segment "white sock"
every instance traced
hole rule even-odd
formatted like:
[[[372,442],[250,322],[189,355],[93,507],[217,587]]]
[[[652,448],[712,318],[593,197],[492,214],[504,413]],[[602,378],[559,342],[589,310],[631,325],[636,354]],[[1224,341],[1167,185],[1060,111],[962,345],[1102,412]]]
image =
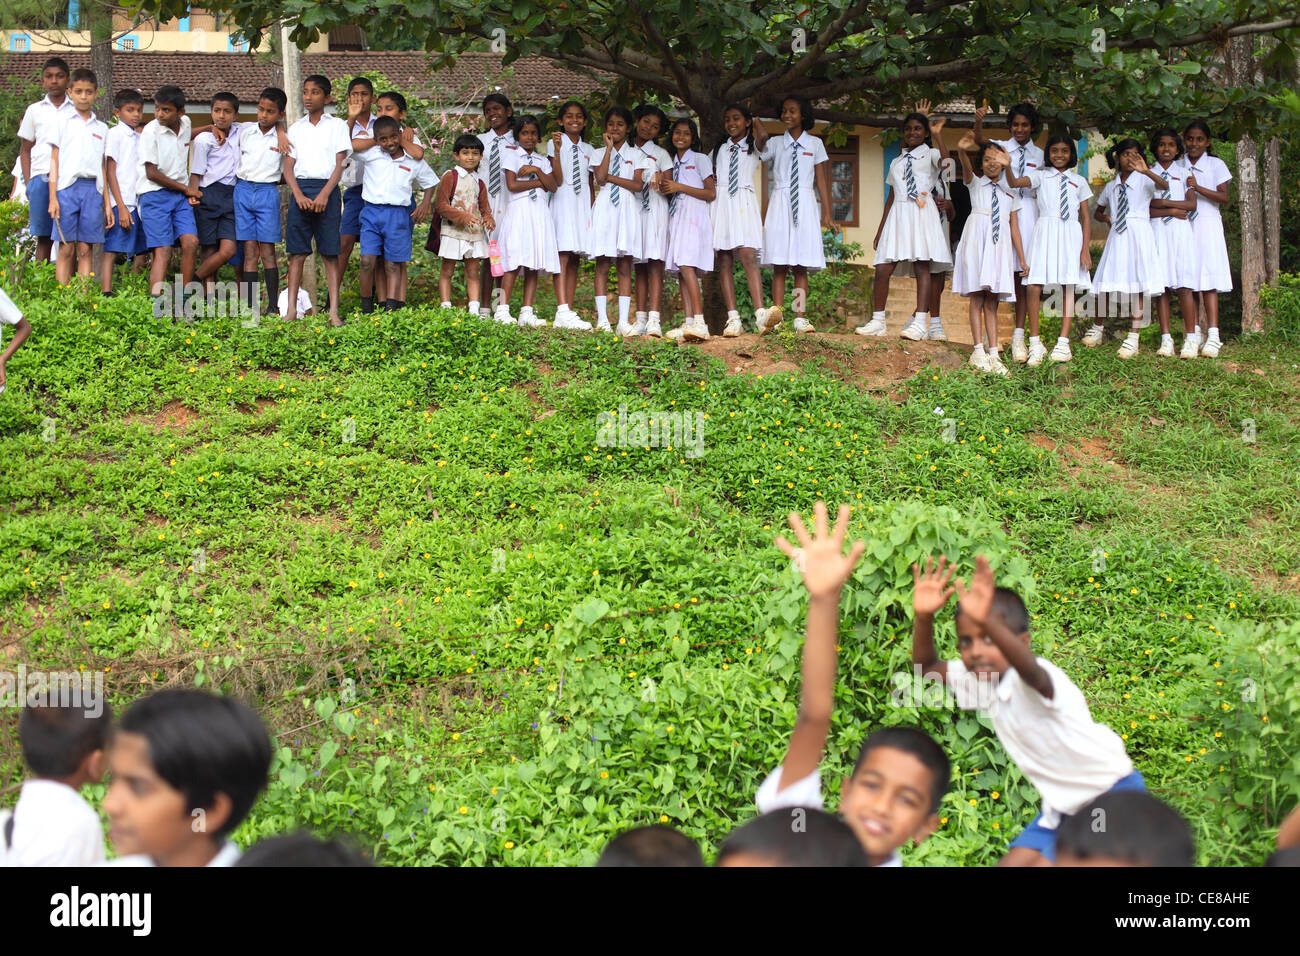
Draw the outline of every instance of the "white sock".
[[[595,303],[598,317],[598,321],[607,323],[607,296],[601,295],[595,296]]]
[[[556,312],[556,316],[572,311],[567,303],[557,303]]]
[[[930,328],[942,328],[942,318],[937,314],[931,314],[929,321]]]
[[[729,310],[727,314],[728,322],[735,320],[739,320],[739,312],[736,310]]]
[[[631,300],[630,296],[618,296],[619,322],[620,325],[626,325],[629,314],[630,314]]]
[[[703,314],[698,314],[693,317],[694,324],[698,326],[705,326]]]
[[[983,343],[976,343],[973,348],[973,354],[977,356],[983,356],[985,353],[985,348]]]
[[[919,324],[924,325],[928,323],[928,313],[919,311],[913,314],[915,319]]]
[[[992,345],[989,350],[992,357],[997,358],[999,357],[1000,347],[999,345]]]
[[[1167,343],[1172,344],[1173,339],[1171,334],[1162,334],[1161,339],[1162,345]]]
[[[1094,323],[1091,330],[1097,330],[1104,331],[1104,325],[1098,323]]]
[[[1031,346],[1039,346],[1041,343],[1039,336],[1030,336],[1028,340]]]
[[[1069,342],[1068,337],[1064,336],[1060,336],[1057,340],[1057,345],[1063,345],[1068,346]]]
[[[639,323],[647,320],[647,312],[639,310],[635,312],[635,319],[637,323]]]
[[[451,302],[447,301],[442,301],[439,305],[443,308],[451,308]]]
[[[1194,334],[1198,337],[1200,337],[1202,333],[1201,327],[1198,322],[1195,326]]]
[[[468,304],[468,310],[471,315],[478,315],[479,311],[479,302],[475,300],[470,300]]]
[[[872,321],[878,320],[882,321],[882,322],[886,320],[886,311],[873,311],[872,316]]]
[[[1212,327],[1208,330],[1207,341],[1219,342],[1219,332],[1218,327]]]
[[[660,313],[656,311],[650,311],[647,315],[648,321],[653,322],[658,322],[660,319]]]
[[[1130,331],[1126,337],[1126,341],[1136,342],[1139,338],[1139,331]]]
[[[1022,328],[1015,328],[1013,331],[1013,342],[1022,341],[1025,337],[1025,330]]]

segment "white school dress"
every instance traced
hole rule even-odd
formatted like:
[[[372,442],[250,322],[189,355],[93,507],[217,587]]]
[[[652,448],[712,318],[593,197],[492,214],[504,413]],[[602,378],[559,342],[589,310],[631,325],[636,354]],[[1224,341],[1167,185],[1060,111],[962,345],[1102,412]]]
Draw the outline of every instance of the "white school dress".
[[[1018,209],[1018,220],[1025,216],[1026,206],[1036,206],[1037,218],[1031,235],[1021,228],[1022,242],[1029,266],[1029,273],[1022,284],[1046,286],[1073,286],[1076,294],[1082,294],[1091,287],[1090,273],[1080,263],[1083,239],[1079,213],[1080,204],[1091,198],[1092,192],[1086,180],[1074,171],[1052,168],[1045,170],[1031,170],[1027,175],[1033,185],[1034,199],[1022,201]]]
[[[488,233],[488,240],[499,239],[501,227],[507,206],[513,197],[505,187],[504,170],[509,162],[508,155],[517,149],[513,133],[509,131],[500,135],[490,129],[483,133],[477,134],[483,149],[479,172],[488,191],[489,204],[496,227]]]
[[[710,207],[713,229],[713,245],[715,250],[730,251],[740,248],[763,249],[763,226],[759,200],[754,188],[754,181],[761,164],[759,152],[751,145],[748,136],[738,141],[728,140],[714,154],[715,175],[717,179],[717,197]]]
[[[1014,300],[1015,274],[1020,267],[1011,234],[1011,215],[1016,209],[1019,200],[1006,187],[979,175],[968,185],[972,207],[955,254],[952,284],[953,292],[965,296],[980,292],[993,292],[1001,302]]]
[[[668,231],[668,197],[651,188],[650,182],[655,171],[666,172],[672,168],[672,159],[664,148],[650,140],[638,147],[654,162],[654,167],[643,174],[643,186],[638,202],[642,217],[642,256],[635,261],[639,264],[652,260],[663,261],[667,253]]]
[[[566,133],[562,139],[558,157],[548,152],[554,168],[558,167],[562,172],[562,179],[550,202],[550,211],[554,225],[558,251],[588,255],[591,231],[591,192],[590,173],[594,148],[581,139],[576,145]],[[553,151],[553,141],[547,145]]]
[[[1189,287],[1196,291],[1231,292],[1233,287],[1230,265],[1219,204],[1198,193],[1195,214],[1190,219],[1196,252],[1196,275],[1194,284]],[[1181,162],[1186,173],[1195,176],[1198,185],[1207,188],[1216,188],[1231,180],[1232,176],[1225,163],[1217,157],[1206,153],[1193,163],[1186,155]]]
[[[939,176],[941,155],[938,150],[921,143],[913,149],[904,151],[891,163],[887,181],[892,190],[893,201],[881,232],[874,259],[875,265],[893,262],[926,261],[945,263],[954,261],[951,246],[941,222],[932,191]],[[924,199],[924,206],[918,203],[918,199]]]
[[[514,193],[507,206],[499,231],[499,239],[504,269],[511,273],[521,267],[556,274],[560,272],[560,266],[554,224],[549,213],[546,191],[536,176],[530,175],[516,182],[535,182],[537,187],[525,192]],[[544,172],[550,172],[551,162],[545,157],[519,147],[510,152],[506,160],[508,170],[514,173],[522,166],[536,166]]]
[[[798,266],[814,272],[826,267],[820,219],[820,208],[815,185],[815,166],[829,161],[822,139],[802,130],[797,141],[787,132],[766,141],[760,157],[763,161],[772,163],[772,183],[764,226],[761,263],[765,266]]]
[[[1044,151],[1030,140],[1023,146],[1013,138],[994,141],[1008,153],[1010,164],[1001,181],[1005,187],[1008,172],[1018,177],[1027,176],[1032,172],[1047,169]],[[1029,244],[1038,216],[1038,208],[1035,198],[1035,187],[1012,189],[1020,203],[1017,207],[1018,224],[1026,256],[1030,257]],[[1032,269],[1032,257],[1029,263]]]
[[[684,265],[702,272],[712,271],[714,260],[713,229],[709,211],[710,203],[700,198],[678,193],[669,196],[669,233],[665,272],[678,273]],[[673,179],[689,187],[702,188],[706,180],[714,174],[708,155],[688,149],[682,156],[673,158]]]
[[[930,272],[931,276],[941,277],[952,272],[954,267],[951,255],[949,261],[930,261]],[[955,256],[956,244],[951,241],[951,225],[946,213],[940,210],[938,214],[941,229],[951,251]],[[947,184],[941,176],[932,189],[931,194],[937,202],[938,198],[951,199],[950,190]],[[898,263],[893,275],[897,277],[914,278],[915,272],[912,261],[905,260]]]
[[[1095,292],[1133,294],[1146,293],[1158,295],[1165,291],[1165,263],[1149,222],[1149,205],[1156,192],[1155,184],[1147,175],[1132,171],[1123,183],[1118,175],[1104,187],[1097,205],[1108,208],[1111,220],[1110,229],[1095,275],[1093,288]]]
[[[1151,227],[1161,251],[1165,268],[1165,285],[1167,289],[1194,288],[1197,281],[1197,256],[1192,222],[1185,218],[1155,215],[1151,220]],[[1152,171],[1166,180],[1169,185],[1168,189],[1156,192],[1156,197],[1176,201],[1186,200],[1185,169],[1176,161],[1166,168],[1158,162],[1152,165]]]
[[[607,181],[600,189],[591,211],[591,234],[588,251],[588,258],[631,256],[635,259],[642,257],[642,213],[639,193]],[[639,168],[644,176],[653,173],[653,161],[644,152],[625,141],[623,145],[611,152],[608,174],[631,180]],[[594,171],[603,161],[608,148],[602,146],[592,154],[591,165]]]

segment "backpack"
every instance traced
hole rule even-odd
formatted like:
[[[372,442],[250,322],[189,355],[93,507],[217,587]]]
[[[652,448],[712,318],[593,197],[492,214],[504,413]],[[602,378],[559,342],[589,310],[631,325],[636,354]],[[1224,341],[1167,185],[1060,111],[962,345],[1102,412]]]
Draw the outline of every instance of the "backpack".
[[[431,216],[429,232],[424,246],[427,251],[437,254],[440,246],[442,219],[437,209],[436,200]],[[451,172],[453,176],[451,193],[454,197],[458,182],[458,170],[454,167]]]

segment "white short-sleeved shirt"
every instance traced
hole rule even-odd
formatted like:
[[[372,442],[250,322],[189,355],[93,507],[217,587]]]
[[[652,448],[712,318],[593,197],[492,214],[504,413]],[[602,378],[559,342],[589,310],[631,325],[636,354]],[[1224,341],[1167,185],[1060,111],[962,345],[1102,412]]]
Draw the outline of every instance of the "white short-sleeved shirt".
[[[1041,170],[1045,167],[1045,152],[1031,140],[1022,146],[1013,137],[1005,140],[993,140],[1007,151],[1010,159],[1008,170],[1003,173],[1002,181],[1005,186],[1008,171],[1017,176],[1021,175],[1021,158],[1023,153],[1023,175],[1028,176],[1032,171]],[[1021,188],[1011,191],[1019,198],[1024,200],[1033,198],[1033,188]]]
[[[300,287],[297,296],[296,318],[303,318],[308,311],[312,310],[313,306],[309,295],[305,289]],[[287,287],[280,290],[277,304],[277,308],[281,317],[286,317],[288,310],[288,291]]]
[[[0,838],[0,858],[5,866],[88,866],[102,863],[106,858],[104,832],[98,815],[73,787],[51,780],[32,779],[24,782],[13,816],[12,847],[6,852]]]
[[[116,163],[115,173],[123,202],[129,208],[134,209],[136,205],[137,166],[140,132],[123,122],[119,122],[109,129],[105,147],[105,156]],[[104,191],[112,203],[112,194],[106,182]]]
[[[508,130],[505,134],[498,134],[491,129],[477,135],[483,147],[483,154],[479,170],[485,184],[488,188],[489,202],[495,217],[499,218],[499,214],[509,202],[510,198],[505,182],[504,174],[506,167],[506,147],[515,145],[515,140],[512,132]],[[497,190],[494,196],[493,190],[494,181],[491,175],[490,164],[491,147],[497,143],[499,159],[501,163],[495,183]]]
[[[738,190],[755,191],[754,181],[762,161],[760,153],[756,148],[751,149],[746,137],[737,143],[729,140],[723,143],[717,152],[715,173],[718,178],[719,198],[729,191],[730,166],[732,162],[732,146],[736,147],[734,155],[737,167]]]
[[[436,187],[440,179],[423,160],[416,160],[404,151],[399,158],[394,158],[377,145],[353,155],[353,159],[364,167],[363,176],[363,198],[366,203],[378,205],[392,205],[409,206],[411,201],[412,183],[417,182],[423,188]]]
[[[516,146],[509,151],[503,162],[507,164],[503,167],[516,174],[522,166],[534,166],[546,173],[551,172],[551,162],[547,157],[538,153],[527,151],[522,147]],[[547,193],[540,183],[538,177],[531,175],[522,179],[516,178],[516,182],[533,182],[537,184],[538,193],[537,197],[539,201],[547,199]],[[513,195],[512,200],[526,198],[528,193],[520,192]]]
[[[1061,213],[1061,183],[1064,178],[1067,212],[1066,221],[1078,222],[1080,204],[1091,198],[1092,192],[1090,185],[1084,178],[1072,170],[1061,171],[1053,167],[1045,170],[1036,169],[1026,174],[1037,197],[1037,210],[1039,218],[1047,216],[1060,219]]]
[[[17,325],[23,319],[23,313],[2,288],[0,290],[0,324]]]
[[[209,868],[222,868],[233,867],[243,854],[233,841],[226,841],[214,857],[205,866]],[[157,865],[152,858],[145,854],[134,854],[116,858],[102,865],[113,867],[118,866],[131,867],[152,867]]]
[[[59,122],[76,111],[70,97],[66,96],[60,106],[55,107],[48,95],[41,100],[27,107],[20,124],[18,137],[33,142],[31,153],[30,168],[31,177],[48,174],[49,169],[51,138]]]
[[[1114,227],[1115,213],[1113,208],[1116,204],[1119,190],[1125,190],[1127,194],[1127,202],[1128,210],[1125,216],[1130,219],[1149,219],[1149,206],[1156,193],[1155,184],[1149,177],[1141,173],[1135,171],[1130,173],[1126,181],[1121,182],[1119,174],[1104,186],[1097,203],[1098,207],[1112,207],[1111,223]]]
[[[362,184],[362,165],[354,160],[351,153],[345,161],[343,170],[340,180],[340,186],[346,189]],[[366,123],[353,121],[349,133],[349,139],[368,138],[373,139],[373,128],[376,115],[371,113]],[[344,118],[345,128],[348,122]],[[352,145],[349,141],[349,150]]]
[[[64,117],[51,135],[51,147],[57,146],[59,151],[59,178],[55,189],[65,189],[79,178],[94,178],[98,191],[103,192],[103,159],[109,130],[106,124],[91,114],[88,120],[84,119],[75,111],[69,116]]]
[[[1185,175],[1191,175],[1195,177],[1199,186],[1209,189],[1215,189],[1230,181],[1233,177],[1226,164],[1220,158],[1204,153],[1194,164],[1186,154],[1180,161]],[[1197,193],[1196,213],[1198,217],[1208,216],[1221,221],[1220,204]]]
[[[199,185],[201,189],[216,183],[233,186],[240,160],[239,136],[243,127],[257,123],[233,122],[225,134],[225,141],[219,144],[213,132],[209,130],[194,137],[190,173],[200,175]]]
[[[280,152],[278,127],[274,126],[263,132],[259,124],[250,122],[242,125],[237,136],[240,157],[236,178],[255,183],[278,183],[282,175],[284,155]]]
[[[561,188],[573,189],[573,166],[575,152],[578,157],[579,165],[579,180],[587,178],[591,168],[598,165],[597,150],[583,139],[574,143],[566,132],[562,138],[559,157],[553,156],[554,140],[547,141],[547,156],[552,160],[554,168],[563,167]]]
[[[136,192],[137,196],[162,189],[162,186],[149,180],[146,173],[146,164],[153,163],[161,174],[183,184],[188,184],[188,163],[191,138],[191,122],[188,116],[181,116],[179,132],[174,132],[153,119],[145,125],[138,142]]]
[[[761,814],[767,814],[780,809],[799,807],[825,809],[819,770],[815,770],[807,776],[778,790],[783,767],[778,765],[761,784],[756,797],[756,804]],[[896,849],[879,867],[902,867],[902,861],[899,853]]]
[[[778,138],[774,137],[767,140],[760,155],[763,161],[773,163],[772,189],[788,190],[791,182],[791,163],[796,154],[795,143],[798,142],[801,148],[796,151],[799,164],[798,181],[800,192],[815,196],[815,166],[829,160],[822,139],[804,130],[797,141],[787,131]]]
[[[619,157],[619,171],[611,167],[606,174],[621,178],[632,179],[638,169],[642,170],[642,181],[652,174],[656,167],[656,161],[638,148],[632,145],[630,141],[625,141],[622,146],[615,150]],[[606,148],[602,146],[593,152],[590,162],[593,171],[599,167],[605,156]],[[607,181],[601,189],[606,192],[623,188]]]
[[[887,180],[893,191],[896,202],[904,200],[908,197],[905,172],[907,168],[909,154],[912,158],[911,166],[917,197],[931,193],[939,179],[941,156],[939,150],[922,143],[912,149],[903,151],[891,162]]]
[[[289,127],[287,135],[293,149],[294,165],[294,177],[301,179],[316,179],[327,180],[333,175],[339,152],[343,152],[346,160],[351,154],[351,139],[346,121],[333,116],[323,115],[314,125],[306,115]]]
[[[1054,697],[1047,699],[1027,685],[1013,668],[1003,673],[1000,680],[984,678],[967,670],[960,659],[946,662],[948,683],[960,708],[985,711],[992,720],[999,742],[1023,774],[1030,779],[1041,795],[1044,826],[1055,828],[1061,815],[1072,814],[1134,770],[1121,738],[1110,728],[1093,720],[1082,692],[1059,667],[1040,657],[1036,661],[1050,676]]]

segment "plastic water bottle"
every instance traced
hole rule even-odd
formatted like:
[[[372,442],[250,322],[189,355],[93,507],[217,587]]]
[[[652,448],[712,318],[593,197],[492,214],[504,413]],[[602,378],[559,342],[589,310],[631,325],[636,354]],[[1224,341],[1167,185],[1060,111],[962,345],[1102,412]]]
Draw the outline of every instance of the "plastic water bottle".
[[[501,277],[505,271],[502,262],[498,240],[491,240],[488,245],[489,249],[491,275],[495,277]]]

